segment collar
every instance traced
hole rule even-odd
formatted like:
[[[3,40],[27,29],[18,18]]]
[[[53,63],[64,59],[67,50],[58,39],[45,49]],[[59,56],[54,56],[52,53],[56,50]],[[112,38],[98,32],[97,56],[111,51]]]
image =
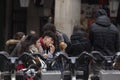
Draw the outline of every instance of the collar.
[[[39,40],[40,40],[41,45],[43,49],[46,49],[47,48],[43,41],[43,40],[42,36]]]

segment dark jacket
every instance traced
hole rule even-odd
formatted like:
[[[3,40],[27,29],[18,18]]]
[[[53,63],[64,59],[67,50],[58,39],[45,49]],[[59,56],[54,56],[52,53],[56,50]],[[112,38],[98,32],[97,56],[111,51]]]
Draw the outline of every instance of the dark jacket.
[[[116,21],[118,25],[119,24],[120,26],[120,3],[119,5],[117,15]],[[119,2],[120,2],[120,1],[119,0]]]
[[[63,41],[67,44],[67,48],[64,50],[67,52],[69,52],[70,42],[70,41],[67,35],[64,33],[57,30],[57,38],[56,45],[57,43],[56,47],[56,51],[54,52],[59,52],[60,50],[59,44],[62,40]]]
[[[95,23],[93,23],[90,27],[90,36],[89,34],[90,40],[94,51],[95,50],[102,52],[103,55],[107,56],[111,56],[115,54],[115,52],[119,51],[119,33],[117,27],[112,24],[111,24],[110,20],[107,16],[103,15],[104,16],[101,16],[97,18]]]
[[[90,44],[88,38],[87,40],[87,35],[84,31],[80,30],[72,34],[70,40],[71,38],[71,43],[70,56],[76,56],[80,55],[80,53],[84,51],[88,51],[89,53],[90,49]]]

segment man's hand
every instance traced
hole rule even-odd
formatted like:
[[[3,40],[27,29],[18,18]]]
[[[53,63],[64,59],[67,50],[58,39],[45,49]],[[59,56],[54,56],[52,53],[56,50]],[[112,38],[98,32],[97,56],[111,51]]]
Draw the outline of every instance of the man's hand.
[[[46,52],[44,55],[43,53],[44,58],[48,58],[48,54]]]
[[[62,51],[66,49],[67,45],[64,41],[61,41],[59,44],[60,50],[62,50]]]
[[[53,54],[55,50],[55,46],[52,44],[49,45],[50,49],[50,53],[52,53]]]

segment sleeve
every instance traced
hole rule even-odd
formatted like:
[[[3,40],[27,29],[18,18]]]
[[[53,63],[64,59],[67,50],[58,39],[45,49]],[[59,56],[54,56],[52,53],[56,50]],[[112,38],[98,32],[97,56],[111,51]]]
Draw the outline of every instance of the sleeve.
[[[48,54],[48,59],[54,58],[53,57],[53,53],[52,55],[49,51]]]
[[[89,30],[89,39],[92,46],[93,44],[93,36],[92,27],[90,27]]]
[[[115,46],[116,52],[120,51],[120,36],[118,31],[116,34],[116,41]]]

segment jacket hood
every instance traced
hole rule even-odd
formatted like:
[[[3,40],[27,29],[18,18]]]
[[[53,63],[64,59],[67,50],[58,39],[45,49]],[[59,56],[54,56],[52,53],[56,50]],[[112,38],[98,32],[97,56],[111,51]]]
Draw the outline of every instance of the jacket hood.
[[[71,40],[78,40],[84,37],[86,37],[86,33],[82,31],[77,31],[79,32],[75,32],[75,33],[71,35]]]
[[[107,17],[107,12],[103,9],[98,9],[96,12],[95,17],[97,18],[101,16],[106,15]]]
[[[6,42],[7,47],[9,45],[13,45],[18,43],[19,41],[20,40],[11,39],[7,41]]]
[[[104,27],[109,27],[111,25],[111,21],[110,20],[107,16],[104,15],[99,17],[96,19],[96,24],[100,25]]]

